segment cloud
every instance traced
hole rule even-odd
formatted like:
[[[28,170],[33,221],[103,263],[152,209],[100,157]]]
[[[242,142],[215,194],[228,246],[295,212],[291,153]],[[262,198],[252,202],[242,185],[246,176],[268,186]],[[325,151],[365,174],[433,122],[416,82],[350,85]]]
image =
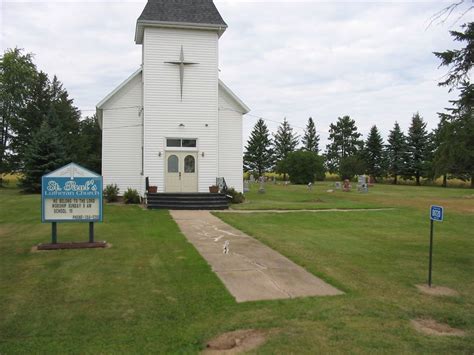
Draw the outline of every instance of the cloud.
[[[361,132],[367,134],[372,125],[376,123],[386,137],[396,120],[407,130],[412,113],[419,111],[433,129],[438,121],[436,113],[442,110],[454,96],[436,85],[446,71],[438,68],[439,62],[431,52],[454,47],[446,25],[432,26],[426,31],[428,20],[443,4],[439,2],[346,2],[288,1],[268,2],[215,0],[216,4],[229,27],[220,40],[220,76],[252,109],[252,114],[280,122],[285,116],[300,134],[310,115],[315,119],[324,146],[329,125],[342,115],[349,115],[355,119]],[[145,5],[145,1],[63,1],[33,2],[3,1],[1,19],[2,49],[18,46],[36,54],[35,61],[40,69],[58,76],[84,114],[92,114],[96,103],[139,67],[141,60],[141,47],[134,44],[135,21]],[[245,120],[244,135],[248,135],[257,118],[248,116]],[[273,132],[279,125],[269,121],[268,125]]]

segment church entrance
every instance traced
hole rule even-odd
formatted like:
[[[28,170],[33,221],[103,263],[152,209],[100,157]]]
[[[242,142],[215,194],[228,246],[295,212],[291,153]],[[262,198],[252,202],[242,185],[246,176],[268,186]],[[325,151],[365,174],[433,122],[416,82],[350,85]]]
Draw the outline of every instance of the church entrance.
[[[191,152],[181,151],[171,152],[167,151],[166,154],[165,179],[165,192],[198,192],[197,156],[197,152]]]

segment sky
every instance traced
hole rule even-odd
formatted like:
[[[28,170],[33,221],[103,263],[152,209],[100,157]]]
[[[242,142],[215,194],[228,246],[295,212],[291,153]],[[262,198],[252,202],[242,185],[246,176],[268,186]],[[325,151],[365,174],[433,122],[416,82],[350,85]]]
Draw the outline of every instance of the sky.
[[[457,9],[446,22],[429,25],[431,17],[452,1],[270,1],[214,0],[215,4],[229,27],[219,41],[219,59],[220,77],[252,110],[244,119],[245,140],[259,117],[265,118],[270,131],[274,133],[285,116],[297,134],[301,135],[309,117],[314,118],[323,149],[327,143],[329,125],[345,114],[355,120],[364,138],[375,123],[385,138],[396,121],[407,131],[413,114],[418,111],[428,124],[429,129],[435,128],[438,122],[437,112],[441,112],[456,95],[437,85],[446,73],[446,68],[438,68],[439,60],[431,53],[457,47],[448,31],[458,29],[461,23],[474,20],[474,11],[467,13],[460,21],[456,22],[463,9]],[[122,1],[94,0],[72,1],[65,0],[39,1],[0,0],[0,39],[2,51],[17,46],[35,54],[35,62],[40,70],[57,75],[84,116],[93,114],[97,103],[138,68],[141,62],[141,46],[134,43],[135,23],[147,0],[130,0]]]

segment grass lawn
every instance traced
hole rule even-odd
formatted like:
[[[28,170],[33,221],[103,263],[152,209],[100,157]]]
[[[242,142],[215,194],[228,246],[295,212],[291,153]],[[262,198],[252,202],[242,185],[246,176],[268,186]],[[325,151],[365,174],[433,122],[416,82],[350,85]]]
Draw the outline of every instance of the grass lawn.
[[[248,194],[248,203],[237,208],[350,208],[397,207],[390,211],[271,214],[217,214],[225,221],[252,235],[346,292],[343,296],[243,303],[237,304],[206,263],[182,235],[166,211],[146,211],[134,206],[105,206],[105,222],[96,226],[96,239],[109,241],[113,245],[110,249],[31,252],[31,246],[50,239],[50,225],[40,223],[40,196],[22,195],[16,189],[0,189],[0,353],[102,353],[199,352],[207,339],[226,331],[245,328],[276,328],[280,329],[258,351],[263,353],[366,352],[474,352],[474,192],[466,189],[454,189],[378,186],[366,194],[336,192],[327,194],[328,183],[317,185],[310,194],[303,186],[267,186],[267,194],[260,195],[253,191]],[[460,291],[460,297],[434,297],[420,294],[413,285],[426,281],[428,244],[428,205],[433,202],[445,205],[445,221],[436,225],[434,257],[434,283]],[[467,337],[430,337],[421,335],[412,329],[409,320],[420,317],[430,318],[467,331]],[[58,227],[59,241],[87,239],[87,224],[65,224]]]

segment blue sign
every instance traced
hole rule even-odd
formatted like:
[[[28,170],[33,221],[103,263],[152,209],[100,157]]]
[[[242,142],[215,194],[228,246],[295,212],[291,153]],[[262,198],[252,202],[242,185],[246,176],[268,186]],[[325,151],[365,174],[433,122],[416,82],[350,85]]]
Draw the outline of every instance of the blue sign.
[[[430,219],[434,221],[443,221],[443,207],[434,205],[432,205],[430,209]]]
[[[91,222],[97,222],[102,221],[102,177],[76,164],[71,163],[48,174],[42,177],[42,222],[63,222],[68,221]]]

